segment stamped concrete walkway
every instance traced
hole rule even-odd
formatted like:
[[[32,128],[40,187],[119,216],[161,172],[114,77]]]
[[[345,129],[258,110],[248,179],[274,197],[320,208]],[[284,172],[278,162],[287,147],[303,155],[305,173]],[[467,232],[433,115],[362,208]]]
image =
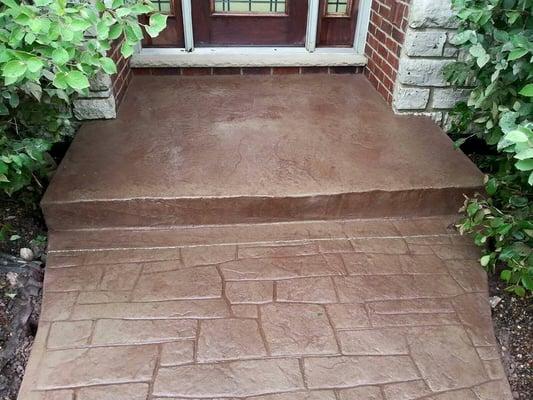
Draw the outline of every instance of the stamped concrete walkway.
[[[478,254],[469,241],[448,228],[454,216],[434,218],[328,221],[182,228],[177,229],[58,232],[51,236],[41,323],[18,400],[123,400],[188,399],[327,400],[504,400],[512,398],[501,364],[491,325],[486,276],[477,263]]]

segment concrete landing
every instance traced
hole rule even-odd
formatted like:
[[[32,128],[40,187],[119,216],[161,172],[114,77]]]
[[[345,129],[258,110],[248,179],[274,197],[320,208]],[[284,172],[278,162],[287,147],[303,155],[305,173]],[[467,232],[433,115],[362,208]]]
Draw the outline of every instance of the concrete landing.
[[[464,193],[471,193],[481,185],[481,173],[460,151],[454,150],[448,137],[427,118],[395,116],[363,75],[318,75],[189,77],[163,76],[135,76],[116,121],[86,123],[80,131],[56,174],[42,202],[47,224],[54,230],[84,228],[264,222],[352,217],[421,216],[455,212],[462,202]]]
[[[512,396],[502,367],[492,327],[485,274],[477,260],[479,254],[469,238],[460,237],[449,225],[457,216],[433,218],[323,221],[145,230],[102,230],[96,242],[97,232],[52,232],[44,285],[43,307],[38,331],[18,400],[151,400],[204,399],[237,400],[512,400]]]

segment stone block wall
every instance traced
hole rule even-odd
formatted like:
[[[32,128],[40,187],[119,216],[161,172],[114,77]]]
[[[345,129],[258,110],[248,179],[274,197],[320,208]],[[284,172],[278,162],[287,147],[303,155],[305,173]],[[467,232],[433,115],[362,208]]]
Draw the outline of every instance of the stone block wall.
[[[409,0],[374,0],[372,4],[365,54],[368,59],[368,63],[365,73],[369,80],[388,103],[392,103],[394,87],[396,80],[400,61],[400,57],[405,36],[405,30],[408,24]]]
[[[444,67],[455,61],[458,55],[458,50],[449,42],[456,30],[457,26],[453,16],[450,0],[412,0],[405,35],[405,39],[399,61],[399,68],[392,98],[393,109],[398,113],[404,113],[428,115],[441,125],[446,123],[447,111],[454,106],[456,102],[466,97],[469,92],[465,89],[451,89],[444,78],[443,71]]]
[[[117,66],[117,74],[110,76],[104,73],[100,73],[92,79],[88,96],[79,98],[73,101],[73,112],[76,119],[81,120],[110,119],[116,118],[116,114],[118,107],[124,96],[125,91],[132,76],[129,60],[124,58],[120,52],[121,41],[116,41],[110,50],[109,55],[115,62]]]

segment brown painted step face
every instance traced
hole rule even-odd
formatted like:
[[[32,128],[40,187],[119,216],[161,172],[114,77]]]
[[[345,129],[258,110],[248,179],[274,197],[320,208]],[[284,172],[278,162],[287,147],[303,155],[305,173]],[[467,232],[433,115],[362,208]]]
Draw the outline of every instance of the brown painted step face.
[[[443,214],[456,211],[462,203],[462,193],[470,193],[481,185],[481,174],[463,154],[453,148],[451,140],[427,118],[394,115],[363,75],[307,75],[259,76],[135,76],[116,120],[86,123],[78,134],[47,192],[42,203],[49,228],[58,229],[235,223],[352,217],[371,217]]]

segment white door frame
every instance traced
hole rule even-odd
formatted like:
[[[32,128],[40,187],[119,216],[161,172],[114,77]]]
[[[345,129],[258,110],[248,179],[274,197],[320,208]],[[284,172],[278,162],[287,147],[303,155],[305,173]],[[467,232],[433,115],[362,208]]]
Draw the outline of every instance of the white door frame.
[[[193,28],[192,13],[192,9],[191,0],[181,0],[182,10],[183,25],[184,37],[184,46],[187,51],[190,52],[194,50]]]
[[[208,47],[194,48],[192,12],[191,7],[191,0],[182,0],[182,7],[185,48],[142,48],[138,48],[139,52],[132,57],[131,63],[132,67],[202,67],[289,66],[365,66],[367,60],[364,54],[370,16],[372,0],[359,0],[359,6],[353,44],[352,48],[316,48],[319,13],[319,0],[308,0],[308,17],[307,21],[305,47]]]
[[[316,47],[316,42],[318,26],[319,10],[319,0],[308,0],[308,12],[306,34],[305,47],[308,52],[314,52]]]

